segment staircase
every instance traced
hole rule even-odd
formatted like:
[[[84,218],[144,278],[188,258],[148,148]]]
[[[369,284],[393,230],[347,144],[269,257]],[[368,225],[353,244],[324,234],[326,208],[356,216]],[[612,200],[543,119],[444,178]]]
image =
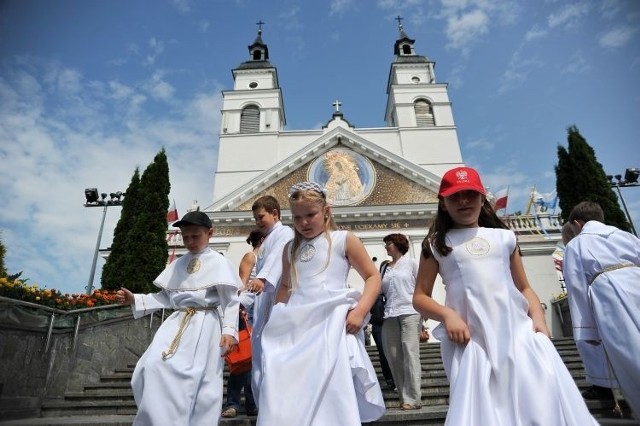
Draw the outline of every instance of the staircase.
[[[103,376],[98,384],[87,385],[82,392],[67,393],[63,400],[47,401],[42,407],[42,417],[35,419],[29,419],[0,422],[2,426],[68,425],[130,425],[136,412],[130,381],[134,366],[130,365]],[[376,426],[418,425],[423,426],[444,424],[448,406],[449,387],[440,356],[439,343],[425,343],[421,345],[422,377],[422,409],[402,412],[398,408],[400,404],[397,393],[391,390],[383,390],[387,411],[383,418],[367,425]],[[573,340],[569,338],[554,339],[554,344],[580,389],[588,386],[585,380],[582,364]],[[613,402],[601,401],[587,401],[588,408],[602,425],[639,425],[631,419],[628,410],[626,420],[612,419]],[[255,424],[255,417],[248,417],[241,412],[235,419],[221,419],[220,426],[247,426]],[[367,349],[382,383],[378,353],[375,347],[371,346]]]

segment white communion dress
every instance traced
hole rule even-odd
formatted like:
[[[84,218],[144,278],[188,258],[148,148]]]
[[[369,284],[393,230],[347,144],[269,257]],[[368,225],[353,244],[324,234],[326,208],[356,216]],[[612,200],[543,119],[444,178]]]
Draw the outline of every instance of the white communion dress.
[[[356,305],[361,295],[359,291],[347,287],[347,276],[350,266],[345,255],[346,231],[335,231],[330,234],[332,241],[330,262],[326,262],[329,245],[324,233],[309,242],[309,247],[301,246],[302,260],[295,261],[299,286],[291,295],[287,304],[279,303],[274,306],[262,336],[262,368],[264,373],[260,385],[261,398],[257,425],[269,426],[278,425],[339,425],[343,426],[358,425],[378,419],[384,414],[385,408],[383,396],[372,365],[364,346],[364,339],[362,330],[357,336],[346,333],[346,318],[348,311]]]
[[[466,345],[457,344],[448,339],[444,324],[439,325],[433,333],[441,342],[442,357],[450,384],[450,399],[446,425],[459,426],[469,425],[520,426],[538,425],[551,426],[570,425],[575,426],[598,425],[590,414],[574,381],[549,338],[543,334],[534,332],[532,319],[528,316],[528,301],[515,285],[510,273],[510,256],[517,248],[515,235],[511,230],[481,228],[450,229],[446,236],[447,245],[454,250],[445,257],[433,250],[446,291],[446,305],[456,311],[469,327],[471,339]]]

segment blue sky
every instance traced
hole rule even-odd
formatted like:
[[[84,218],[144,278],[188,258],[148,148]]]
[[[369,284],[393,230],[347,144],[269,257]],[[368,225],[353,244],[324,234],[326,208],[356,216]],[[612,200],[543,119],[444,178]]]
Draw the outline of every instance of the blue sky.
[[[231,70],[249,57],[247,46],[255,40],[257,20],[264,20],[263,40],[268,44],[271,63],[277,67],[285,105],[287,130],[317,128],[331,118],[333,100],[340,99],[345,118],[357,127],[383,127],[387,80],[398,30],[395,16],[403,16],[406,33],[415,40],[416,52],[436,61],[436,81],[448,83],[464,161],[480,170],[486,185],[495,191],[510,184],[509,211],[524,210],[532,184],[542,193],[554,190],[558,144],[566,145],[566,127],[576,124],[609,174],[623,173],[627,167],[640,167],[640,2],[633,0],[574,1],[546,0],[346,0],[321,1],[209,0],[104,0],[5,0],[0,2],[0,195],[0,230],[8,252],[5,262],[10,272],[23,271],[30,281],[66,292],[82,292],[88,281],[102,210],[83,208],[85,187],[96,187],[102,192],[124,191],[137,165],[143,170],[162,146],[167,150],[173,198],[182,215],[195,199],[202,207],[211,204],[220,124],[221,91],[233,88]],[[622,189],[636,227],[640,227],[640,188]],[[108,209],[101,247],[109,246],[120,209]],[[97,280],[104,261],[98,260]]]

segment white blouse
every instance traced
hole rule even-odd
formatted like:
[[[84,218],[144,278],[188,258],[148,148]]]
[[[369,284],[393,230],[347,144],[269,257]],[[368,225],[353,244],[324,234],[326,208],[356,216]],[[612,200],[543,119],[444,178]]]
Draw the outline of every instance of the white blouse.
[[[418,262],[404,255],[392,266],[388,266],[382,280],[382,290],[385,295],[386,301],[385,305],[384,318],[395,317],[405,315],[418,314],[412,304],[412,300],[415,287],[418,268]]]

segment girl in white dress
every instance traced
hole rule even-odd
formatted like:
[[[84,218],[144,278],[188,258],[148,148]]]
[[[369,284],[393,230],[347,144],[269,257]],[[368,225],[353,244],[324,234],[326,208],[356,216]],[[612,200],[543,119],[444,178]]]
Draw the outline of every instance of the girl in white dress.
[[[262,336],[262,380],[260,384],[260,406],[257,425],[360,425],[380,418],[385,412],[384,400],[374,370],[364,346],[363,326],[371,308],[380,291],[380,275],[359,239],[348,231],[337,231],[324,191],[316,183],[304,182],[291,187],[289,198],[295,229],[295,238],[286,245],[283,255],[283,273],[276,297],[276,302]],[[363,293],[347,286],[347,275],[352,265],[365,281]]]
[[[513,426],[522,425],[571,425],[575,426],[596,425],[574,381],[549,338],[550,334],[539,299],[528,283],[515,235],[497,216],[486,199],[486,193],[478,174],[473,168],[459,167],[445,172],[440,187],[438,213],[424,241],[413,304],[423,316],[442,322],[432,333],[441,341],[442,357],[450,384],[450,399],[446,424],[458,426],[471,425]],[[446,288],[446,298],[444,306],[431,297],[435,279],[439,273]]]

